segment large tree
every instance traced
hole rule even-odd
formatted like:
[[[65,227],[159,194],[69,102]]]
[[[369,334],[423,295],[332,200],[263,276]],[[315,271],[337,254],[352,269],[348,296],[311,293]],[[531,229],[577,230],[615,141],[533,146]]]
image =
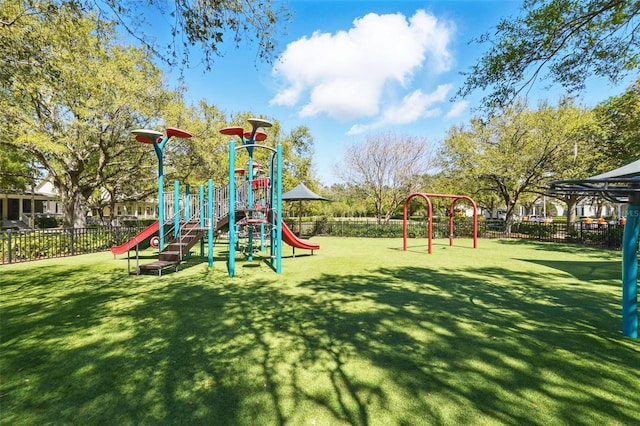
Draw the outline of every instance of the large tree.
[[[576,149],[578,131],[583,125],[588,114],[582,109],[576,107],[569,102],[562,102],[556,107],[542,105],[536,110],[531,110],[521,101],[503,110],[502,114],[492,116],[487,122],[476,118],[467,126],[454,127],[448,133],[439,156],[444,172],[452,179],[459,179],[462,175],[464,180],[470,179],[476,182],[473,186],[477,191],[498,194],[507,210],[506,230],[510,231],[516,205],[545,192],[547,185],[551,180],[566,176],[565,171],[570,163],[579,159],[573,155]],[[586,148],[580,159],[586,159],[592,151]]]
[[[421,185],[421,176],[427,173],[430,167],[430,145],[427,140],[421,137],[409,136],[400,136],[391,132],[368,136],[364,141],[354,144],[347,148],[346,153],[342,162],[337,170],[337,174],[346,185],[359,188],[362,198],[370,198],[373,202],[378,223],[387,223],[391,218],[400,204],[410,193],[416,191]]]
[[[592,75],[607,78],[613,82],[619,82],[630,73],[638,73],[640,61],[640,3],[636,0],[525,0],[518,16],[503,18],[494,32],[483,35],[476,42],[490,47],[466,74],[466,80],[457,95],[465,96],[478,89],[488,91],[485,100],[487,106],[494,109],[507,105],[518,97],[522,97],[537,80],[546,79],[563,86],[570,93],[583,89],[587,78]]]
[[[17,147],[36,158],[40,166],[48,172],[62,195],[65,226],[84,226],[87,208],[142,198],[151,193],[154,173],[151,164],[155,162],[152,151],[131,142],[130,129],[136,127],[163,128],[189,122],[185,107],[162,89],[161,74],[149,62],[154,57],[179,66],[188,64],[190,47],[199,46],[204,63],[210,68],[215,56],[223,53],[223,42],[231,36],[237,45],[243,40],[258,40],[258,56],[268,61],[273,57],[278,19],[287,17],[286,9],[274,9],[270,1],[262,2],[258,11],[254,2],[205,0],[195,3],[184,1],[166,3],[162,0],[152,0],[148,2],[98,0],[5,0],[0,11],[0,41],[4,62],[0,69],[2,124],[7,133],[0,143]],[[187,160],[193,158],[191,145],[175,142],[169,145],[167,167],[169,178],[189,178],[197,168]],[[116,28],[123,28],[140,43],[140,49],[117,46],[113,40]],[[166,49],[146,32],[153,25],[164,25],[171,41]],[[159,23],[159,14],[169,18],[169,22]],[[171,111],[169,104],[177,107],[177,113]],[[184,120],[172,121],[181,116]]]
[[[1,11],[0,20],[5,25],[0,33],[0,46],[3,50],[5,65],[0,73],[0,108],[3,112],[0,123],[7,133],[0,142],[20,149],[34,158],[51,177],[62,198],[64,226],[85,227],[89,198],[109,180],[127,179],[136,183],[150,172],[139,165],[145,157],[138,146],[122,143],[130,139],[130,129],[149,123],[148,117],[158,117],[164,95],[160,71],[153,66],[142,49],[116,45],[113,35],[107,39],[108,31],[96,32],[97,21],[89,14],[77,16],[77,4],[67,3],[50,10],[23,9],[21,2],[9,1]]]

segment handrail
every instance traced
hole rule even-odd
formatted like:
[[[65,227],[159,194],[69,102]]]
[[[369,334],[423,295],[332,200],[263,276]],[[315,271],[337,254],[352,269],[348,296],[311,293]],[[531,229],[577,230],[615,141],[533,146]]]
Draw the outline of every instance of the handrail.
[[[137,235],[132,238],[134,239],[136,243],[135,248],[136,246],[136,275],[140,275],[139,260],[139,246],[140,240],[139,242],[138,237]],[[130,250],[127,250],[127,259],[128,273],[131,274],[130,263]]]
[[[177,240],[178,244],[179,256],[180,262],[184,255],[183,248],[183,244],[182,244],[186,237],[190,234],[191,230],[184,232],[178,232],[176,237],[173,238],[173,240]],[[190,209],[191,215],[187,218],[184,219],[185,223],[190,222],[198,222],[199,224],[202,212],[201,209]],[[189,198],[185,203],[185,204],[177,213],[181,218],[187,209],[187,204],[193,202]],[[165,235],[171,234],[173,232],[175,233],[176,226],[174,222],[174,225],[169,228]],[[193,200],[197,200],[196,196],[195,194],[190,196]],[[175,214],[172,218],[175,219]]]
[[[229,185],[216,188],[214,198],[216,204],[215,215],[215,220],[216,222],[229,214]],[[238,210],[251,210],[254,206],[248,206],[248,192],[249,182],[243,179],[236,179],[235,188],[235,208]],[[262,205],[270,206],[272,204],[270,191],[268,191],[266,187],[253,188],[254,200],[259,200]]]

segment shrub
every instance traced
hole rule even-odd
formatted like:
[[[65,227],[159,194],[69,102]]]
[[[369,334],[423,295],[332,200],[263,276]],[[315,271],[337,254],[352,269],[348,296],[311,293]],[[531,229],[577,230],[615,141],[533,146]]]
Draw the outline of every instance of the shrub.
[[[123,225],[127,227],[147,227],[157,221],[156,219],[126,219],[123,221]]]
[[[555,232],[555,228],[553,224],[549,224],[534,222],[517,222],[512,225],[512,232],[523,234],[536,236],[540,238],[550,237]]]
[[[56,218],[57,217],[43,216],[38,216],[36,217],[35,218],[35,227],[37,228],[46,229],[59,227],[61,225],[61,221]]]

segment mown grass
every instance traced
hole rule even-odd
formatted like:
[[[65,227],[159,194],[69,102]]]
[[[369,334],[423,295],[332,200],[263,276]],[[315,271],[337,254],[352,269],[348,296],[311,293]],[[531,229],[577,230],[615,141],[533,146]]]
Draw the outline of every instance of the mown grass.
[[[179,272],[156,276],[127,276],[125,259],[114,259],[107,253],[0,267],[0,423],[8,425],[60,424],[357,425],[513,425],[623,425],[640,423],[640,342],[620,336],[620,253],[589,248],[507,240],[481,240],[478,249],[471,248],[471,240],[457,240],[451,248],[444,239],[435,242],[433,255],[427,255],[425,240],[410,240],[409,251],[403,252],[401,240],[317,238],[322,247],[316,254],[291,256],[287,247],[281,275],[276,275],[263,260],[236,263],[236,277],[228,278],[222,257],[210,268],[195,255]]]

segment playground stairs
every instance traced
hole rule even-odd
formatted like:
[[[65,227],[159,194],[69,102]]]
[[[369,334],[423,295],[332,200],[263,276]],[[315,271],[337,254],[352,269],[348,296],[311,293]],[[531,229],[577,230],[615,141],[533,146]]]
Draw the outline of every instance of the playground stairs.
[[[161,276],[163,268],[175,267],[176,272],[180,263],[191,249],[201,238],[205,229],[201,228],[199,223],[195,222],[183,222],[180,227],[180,232],[178,237],[167,243],[163,251],[159,253],[158,260],[150,263],[139,266],[140,272],[147,271],[157,272]]]

